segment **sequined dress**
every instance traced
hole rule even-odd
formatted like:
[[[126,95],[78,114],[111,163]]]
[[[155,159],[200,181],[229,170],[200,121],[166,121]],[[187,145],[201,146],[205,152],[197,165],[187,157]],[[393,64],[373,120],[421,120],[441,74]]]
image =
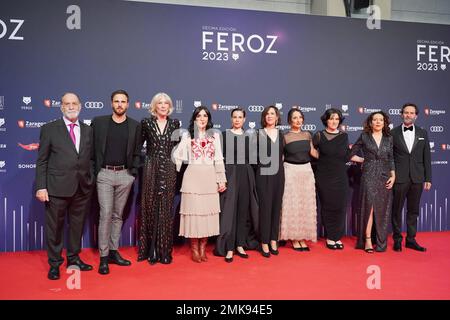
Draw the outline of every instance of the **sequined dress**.
[[[141,210],[139,222],[138,261],[141,261],[150,257],[161,259],[167,258],[171,256],[173,244],[173,200],[175,195],[176,181],[176,167],[171,158],[172,150],[178,141],[171,141],[172,133],[180,127],[179,121],[175,119],[168,119],[163,132],[161,132],[158,125],[155,117],[143,119],[141,123],[142,127],[142,143],[146,142],[146,153],[143,177],[141,204]]]
[[[364,159],[362,166],[362,173],[360,191],[360,207],[357,225],[358,238],[356,248],[360,249],[364,249],[365,243],[365,233],[372,206],[373,208],[373,226],[372,238],[377,247],[377,251],[386,251],[388,227],[392,202],[392,189],[388,190],[385,185],[390,176],[390,171],[395,169],[393,154],[393,137],[383,135],[379,148],[370,133],[363,132],[353,146],[351,152],[351,156],[361,152]]]

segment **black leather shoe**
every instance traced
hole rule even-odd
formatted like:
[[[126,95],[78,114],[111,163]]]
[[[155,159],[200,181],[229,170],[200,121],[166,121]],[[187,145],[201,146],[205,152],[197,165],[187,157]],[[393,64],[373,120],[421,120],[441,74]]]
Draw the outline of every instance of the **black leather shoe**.
[[[326,247],[329,249],[334,250],[338,249],[337,248],[336,244],[332,244],[326,243]]]
[[[302,247],[293,247],[293,249],[300,252],[304,251]]]
[[[274,255],[278,255],[279,253],[278,249],[275,250],[271,248],[273,247],[269,246],[269,249],[270,253]]]
[[[426,251],[426,248],[421,246],[416,242],[406,242],[405,245],[406,248],[412,249],[417,251],[424,252]]]
[[[130,266],[131,264],[131,262],[129,260],[123,259],[117,250],[111,250],[110,249],[108,262],[116,264],[120,266]]]
[[[165,264],[170,264],[172,261],[172,257],[170,256],[168,256],[160,259],[160,263]]]
[[[268,258],[270,258],[270,249],[269,252],[265,252],[262,248],[261,246],[259,249],[263,257]]]
[[[226,256],[225,258],[225,262],[229,263],[233,262],[233,257],[227,258]]]
[[[93,269],[92,265],[87,264],[82,261],[79,257],[72,259],[68,259],[67,267],[69,268],[71,266],[77,266],[80,270],[81,271],[89,271]]]
[[[98,271],[98,273],[104,275],[109,274],[109,268],[108,261],[108,257],[101,257],[100,259],[100,263]]]
[[[344,247],[343,243],[336,243],[338,242],[335,243],[336,249],[341,250],[345,249],[344,248]]]
[[[401,252],[402,250],[402,241],[400,240],[394,240],[394,243],[393,250],[397,252]]]
[[[51,266],[48,273],[48,279],[51,280],[56,280],[60,279],[60,274],[59,267],[55,267]]]
[[[246,253],[241,253],[238,251],[236,251],[236,255],[237,255],[242,258],[247,259],[249,258],[249,255]]]
[[[147,260],[150,265],[153,265],[157,263],[158,262],[158,258],[154,257],[149,257]]]

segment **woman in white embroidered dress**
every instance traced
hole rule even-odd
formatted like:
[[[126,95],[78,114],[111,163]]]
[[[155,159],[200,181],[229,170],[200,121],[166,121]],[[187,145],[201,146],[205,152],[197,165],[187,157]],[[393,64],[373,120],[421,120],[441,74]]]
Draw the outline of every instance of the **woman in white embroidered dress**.
[[[207,262],[206,249],[208,238],[219,234],[219,215],[220,211],[219,192],[226,190],[226,179],[220,138],[220,134],[214,132],[209,110],[204,105],[195,109],[191,118],[188,132],[184,132],[180,143],[174,151],[174,158],[179,172],[182,162],[187,162],[188,166],[184,174],[181,190],[180,221],[180,228],[179,235],[191,239],[191,246],[192,260],[196,262]]]

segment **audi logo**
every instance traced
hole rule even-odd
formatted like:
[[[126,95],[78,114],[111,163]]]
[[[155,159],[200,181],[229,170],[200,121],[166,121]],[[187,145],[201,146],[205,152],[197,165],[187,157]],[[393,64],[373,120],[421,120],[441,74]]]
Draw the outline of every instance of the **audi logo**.
[[[96,102],[92,101],[88,101],[84,103],[85,108],[99,109],[103,108],[104,105],[103,102]]]
[[[315,131],[316,129],[316,125],[314,124],[303,124],[302,126],[302,130],[311,131]]]
[[[251,112],[262,112],[264,110],[264,106],[256,105],[251,105],[248,107],[248,111]]]
[[[389,109],[388,112],[389,115],[401,115],[401,109]]]
[[[442,126],[431,126],[430,128],[430,132],[434,132],[434,133],[438,132],[442,132],[444,131],[444,127]]]

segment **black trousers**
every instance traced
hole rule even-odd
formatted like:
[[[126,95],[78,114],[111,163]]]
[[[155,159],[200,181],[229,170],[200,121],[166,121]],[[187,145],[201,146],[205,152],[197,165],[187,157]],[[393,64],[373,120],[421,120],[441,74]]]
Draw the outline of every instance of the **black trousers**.
[[[262,243],[267,244],[271,241],[277,241],[279,236],[281,207],[282,205],[282,199],[284,191],[284,171],[282,163],[281,164],[278,173],[274,175],[262,175],[258,172],[256,176],[256,180],[258,196],[259,197],[260,239]]]
[[[406,183],[395,183],[393,189],[392,225],[393,229],[393,240],[402,240],[401,230],[402,226],[402,211],[404,204],[406,198],[407,202],[407,211],[406,215],[407,233],[406,242],[413,242],[415,239],[417,231],[417,220],[419,216],[420,204],[420,200],[423,188],[423,183],[412,183],[411,181]]]
[[[239,177],[237,186],[236,195],[237,194],[234,214],[230,236],[227,240],[226,245],[226,250],[229,251],[234,250],[238,246],[244,246],[246,242],[246,238],[248,234],[248,229],[247,223],[249,215],[250,207],[250,192],[249,179],[246,166],[236,168],[238,177]]]
[[[48,261],[49,265],[57,267],[61,265],[64,261],[62,255],[62,251],[64,244],[64,234],[65,216],[68,215],[68,238],[67,255],[68,259],[77,256],[81,250],[81,240],[85,218],[88,210],[88,206],[92,192],[83,193],[79,187],[75,194],[71,197],[59,197],[49,196],[49,200],[46,204],[45,230],[47,247]]]

